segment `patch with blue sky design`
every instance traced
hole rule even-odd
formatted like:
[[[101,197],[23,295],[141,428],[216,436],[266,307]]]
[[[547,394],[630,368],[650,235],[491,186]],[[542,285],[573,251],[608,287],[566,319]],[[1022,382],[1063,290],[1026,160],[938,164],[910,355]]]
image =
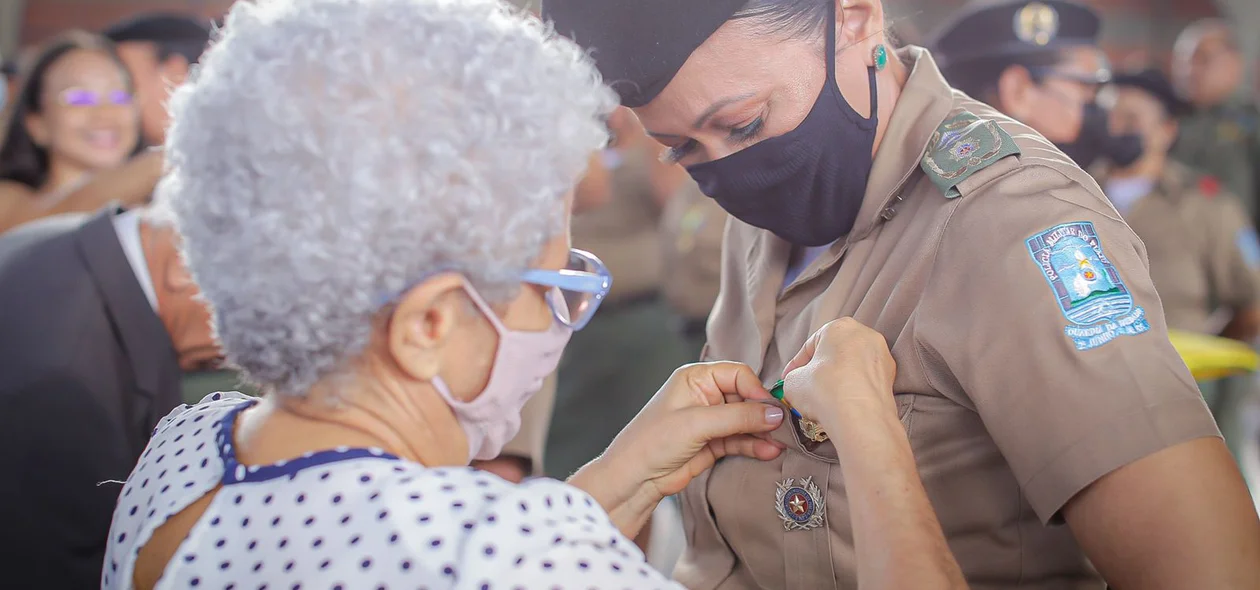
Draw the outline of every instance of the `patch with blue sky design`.
[[[1061,310],[1069,323],[1064,332],[1074,343],[1077,350],[1089,350],[1103,345],[1122,335],[1138,335],[1150,329],[1142,307],[1135,305],[1133,298],[1116,270],[1104,254],[1093,224],[1089,222],[1077,222],[1059,225],[1033,236],[1026,241],[1029,253],[1047,280]]]

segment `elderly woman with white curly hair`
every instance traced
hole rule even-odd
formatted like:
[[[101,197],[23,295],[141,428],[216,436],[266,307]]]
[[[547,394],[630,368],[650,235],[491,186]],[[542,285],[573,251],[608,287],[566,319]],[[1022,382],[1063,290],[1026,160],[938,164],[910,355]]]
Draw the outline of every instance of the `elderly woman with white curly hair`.
[[[472,459],[494,457],[519,426],[521,407],[555,366],[569,336],[591,317],[612,280],[596,258],[567,246],[572,189],[591,153],[607,141],[603,120],[615,102],[578,47],[491,0],[273,0],[235,3],[220,39],[172,99],[167,172],[157,194],[184,236],[185,258],[214,311],[215,328],[228,357],[267,392],[262,399],[219,393],[164,418],[122,492],[114,517],[103,575],[103,588],[321,588],[670,587],[629,540],[658,503],[726,455],[773,460],[783,447],[760,436],[782,424],[783,412],[749,368],[729,362],[680,369],[604,454],[564,483],[541,479],[518,486],[466,467]],[[797,361],[798,404],[831,404],[839,395],[820,393],[843,385],[846,403],[891,404],[892,360],[878,335],[850,323],[826,329]],[[882,450],[869,446],[861,451],[878,473],[892,472]],[[913,470],[905,438],[890,447]],[[907,489],[906,479],[895,479],[888,489]]]

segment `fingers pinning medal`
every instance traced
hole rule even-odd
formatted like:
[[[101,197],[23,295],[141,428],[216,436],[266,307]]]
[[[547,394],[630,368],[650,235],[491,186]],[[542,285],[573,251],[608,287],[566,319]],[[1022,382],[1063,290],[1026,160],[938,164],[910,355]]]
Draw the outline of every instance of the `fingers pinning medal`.
[[[780,380],[769,390],[773,397],[781,401],[798,421],[802,432],[809,440],[818,443],[826,442],[829,438],[828,434],[823,430],[820,424],[810,419],[803,417],[801,413],[794,408],[785,398],[784,387],[784,381]]]

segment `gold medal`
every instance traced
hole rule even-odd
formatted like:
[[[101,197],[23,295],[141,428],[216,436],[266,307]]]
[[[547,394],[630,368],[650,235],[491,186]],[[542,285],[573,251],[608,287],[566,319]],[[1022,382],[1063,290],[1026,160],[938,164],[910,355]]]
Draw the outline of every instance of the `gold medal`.
[[[823,431],[821,425],[807,418],[802,417],[799,422],[803,434],[812,441],[819,443],[827,441],[829,437],[827,433]]]
[[[804,435],[812,441],[820,443],[827,441],[829,437],[822,429],[821,425],[814,421],[804,417],[785,399],[784,381],[780,380],[772,386],[769,390],[772,396],[781,401],[798,421],[800,427]]]

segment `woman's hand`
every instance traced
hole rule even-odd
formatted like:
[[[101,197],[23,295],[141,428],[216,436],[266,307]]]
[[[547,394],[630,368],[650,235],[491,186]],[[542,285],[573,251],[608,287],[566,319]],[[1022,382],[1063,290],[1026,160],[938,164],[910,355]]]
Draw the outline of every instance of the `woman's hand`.
[[[806,416],[820,421],[835,445],[844,482],[856,555],[858,587],[864,588],[967,588],[966,582],[952,554],[922,484],[907,433],[899,419],[892,390],[896,368],[884,336],[848,317],[829,323],[812,336],[785,369],[785,397]]]
[[[842,427],[841,418],[861,410],[871,410],[896,416],[896,405],[891,391],[897,368],[883,335],[850,318],[841,318],[825,325],[808,339],[802,349],[787,365],[784,371],[784,397],[805,417],[817,421],[829,432],[838,432]]]
[[[723,456],[738,455],[766,460],[775,459],[784,447],[760,436],[779,427],[783,419],[783,410],[778,406],[760,402],[773,400],[749,367],[736,363],[707,363],[690,365],[678,369],[636,417],[616,438],[605,453],[572,477],[570,483],[585,490],[597,499],[627,536],[632,537],[661,499],[681,491],[692,479],[711,467]]]

